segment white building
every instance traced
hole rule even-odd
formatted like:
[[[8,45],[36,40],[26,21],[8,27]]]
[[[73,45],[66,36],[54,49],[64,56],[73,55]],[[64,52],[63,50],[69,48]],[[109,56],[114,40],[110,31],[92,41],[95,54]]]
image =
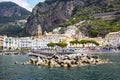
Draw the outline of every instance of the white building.
[[[6,50],[10,49],[14,49],[18,47],[16,39],[12,37],[3,36],[3,49]]]
[[[16,38],[11,37],[3,36],[3,49],[6,50],[14,50],[18,48],[29,48],[33,45],[32,44],[31,45],[32,41],[30,37],[26,37]]]
[[[120,45],[120,31],[118,32],[112,32],[106,35],[104,40],[104,44],[107,45],[117,46]]]
[[[29,37],[20,37],[22,38],[17,38],[18,43],[17,41],[18,45],[18,48],[31,48],[32,46],[32,39]]]
[[[61,41],[62,41],[68,37],[62,34],[58,34],[46,33],[42,38],[38,39],[33,39],[32,42],[32,49],[41,49],[50,48],[46,45],[51,42],[56,43],[60,42]]]
[[[33,39],[30,37],[24,37],[16,38],[4,36],[3,39],[3,49],[6,50],[12,50],[24,48],[32,49],[36,50],[37,49],[43,49],[48,48],[47,44],[51,42],[56,43],[57,43],[66,39],[68,37],[63,34],[58,34],[46,33],[45,35],[40,38],[33,38]]]

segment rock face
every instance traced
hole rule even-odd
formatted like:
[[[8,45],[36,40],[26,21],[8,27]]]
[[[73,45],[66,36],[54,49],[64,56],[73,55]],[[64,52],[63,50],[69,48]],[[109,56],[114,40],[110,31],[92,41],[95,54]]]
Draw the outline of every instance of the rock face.
[[[37,27],[38,24],[39,26],[39,23],[42,27],[43,31],[49,31],[49,30],[54,28],[54,27],[59,25],[60,24],[61,24],[70,19],[76,16],[82,15],[85,16],[83,15],[88,15],[88,13],[92,14],[93,15],[95,13],[109,12],[112,11],[119,10],[119,7],[115,7],[114,5],[118,5],[119,6],[120,1],[118,0],[109,0],[111,1],[105,0],[47,0],[43,3],[40,3],[37,5],[36,6],[33,10],[31,15],[28,20],[26,27],[26,30],[29,34],[34,35],[36,31]],[[111,10],[110,6],[114,7]]]
[[[41,24],[43,30],[49,30],[49,29],[54,27],[55,26],[64,22],[71,18],[74,14],[76,8],[78,7],[82,7],[84,6],[84,2],[83,2],[79,0],[64,0],[66,1],[62,0],[56,0],[55,2],[49,3],[50,2],[54,0],[48,0],[46,1],[44,2],[46,3],[40,3],[33,9],[32,14],[29,18],[28,21],[26,28],[26,31],[28,31],[28,33],[33,34],[35,34],[35,31],[38,24]]]

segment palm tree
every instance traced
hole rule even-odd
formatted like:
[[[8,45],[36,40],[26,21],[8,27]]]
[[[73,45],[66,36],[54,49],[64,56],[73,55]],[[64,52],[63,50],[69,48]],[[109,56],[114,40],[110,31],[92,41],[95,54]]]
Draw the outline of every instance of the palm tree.
[[[51,42],[47,44],[47,46],[52,48],[53,50],[53,46],[54,48],[56,44],[52,42]]]
[[[67,47],[68,44],[63,42],[58,42],[60,43],[56,43],[56,45],[62,48],[62,49],[66,47]],[[60,49],[59,50],[60,52]]]
[[[77,40],[70,41],[70,44],[74,45],[75,43],[77,48],[77,44],[79,44],[79,40],[75,39]]]
[[[60,43],[56,43],[56,45],[62,48],[67,47],[68,44],[63,42],[58,42]]]
[[[85,46],[85,45],[87,42],[87,40],[81,40],[79,43],[83,45],[84,48]]]
[[[70,41],[70,46],[71,44],[74,45],[74,41]]]
[[[99,43],[93,40],[90,40],[90,43],[95,44],[97,46],[99,46]]]

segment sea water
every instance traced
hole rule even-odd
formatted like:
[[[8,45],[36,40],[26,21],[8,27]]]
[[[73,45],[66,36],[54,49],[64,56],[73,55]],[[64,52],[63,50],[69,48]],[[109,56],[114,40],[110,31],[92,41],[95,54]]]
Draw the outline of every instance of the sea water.
[[[0,56],[0,80],[120,80],[120,53],[108,53],[104,54],[99,54],[102,59],[104,59],[108,58],[110,61],[110,62],[106,64],[96,65],[82,67],[70,68],[53,68],[45,67],[30,65],[22,65],[21,63],[25,61],[30,59],[30,57],[28,56]],[[18,61],[19,63],[20,64],[15,64],[15,61]]]

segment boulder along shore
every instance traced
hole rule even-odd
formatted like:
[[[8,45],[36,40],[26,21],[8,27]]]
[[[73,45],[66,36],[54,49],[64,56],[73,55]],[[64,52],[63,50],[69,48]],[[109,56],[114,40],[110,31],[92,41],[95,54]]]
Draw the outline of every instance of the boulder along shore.
[[[34,64],[32,65],[41,66],[56,67],[79,67],[83,66],[92,65],[103,64],[108,63],[109,60],[107,59],[103,59],[105,60],[100,59],[98,55],[94,55],[84,54],[71,54],[67,55],[58,55],[48,56],[50,57],[46,56],[40,56],[36,58],[31,58],[29,61],[23,62],[23,65]]]

